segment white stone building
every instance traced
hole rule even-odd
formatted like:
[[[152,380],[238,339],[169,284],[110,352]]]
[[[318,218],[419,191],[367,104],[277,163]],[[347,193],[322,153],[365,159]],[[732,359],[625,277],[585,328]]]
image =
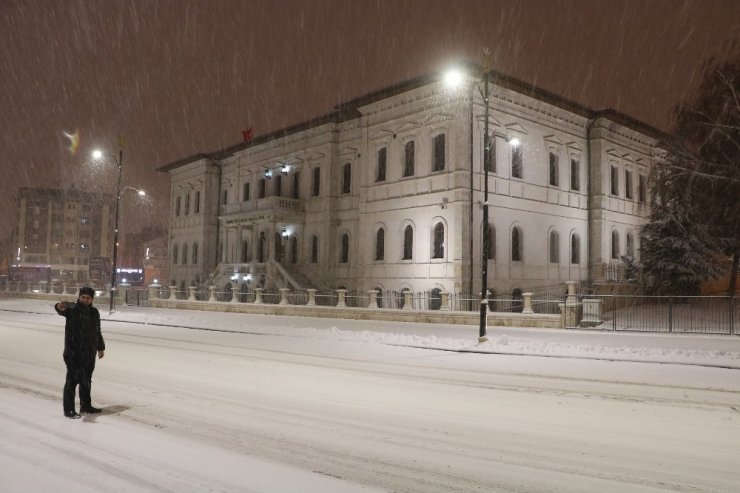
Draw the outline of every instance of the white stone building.
[[[468,79],[462,87],[448,88],[440,75],[428,75],[393,86],[339,105],[334,113],[210,154],[200,154],[160,167],[171,175],[170,277],[178,287],[209,282],[223,289],[237,272],[241,283],[248,272],[251,286],[364,290],[479,292],[482,272],[483,135],[485,112],[478,79]],[[639,259],[639,227],[647,219],[647,175],[658,154],[659,131],[614,111],[595,111],[510,78],[492,72],[488,116],[494,148],[489,166],[489,218],[492,246],[488,254],[488,288],[497,293],[559,285],[567,281],[603,280],[617,272],[607,268],[626,256]]]

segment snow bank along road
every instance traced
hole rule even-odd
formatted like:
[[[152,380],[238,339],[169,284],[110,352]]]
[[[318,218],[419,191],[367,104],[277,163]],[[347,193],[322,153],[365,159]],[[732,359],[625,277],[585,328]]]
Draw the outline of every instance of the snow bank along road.
[[[740,491],[740,374],[738,370],[697,366],[457,353],[337,340],[208,331],[105,321],[106,357],[98,363],[93,384],[94,403],[105,408],[104,414],[71,421],[61,415],[63,318],[49,315],[0,312],[0,491],[208,491],[295,492],[396,491],[400,492],[509,491],[587,492],[628,491]],[[264,318],[224,314],[215,317],[212,329],[235,320],[257,333]],[[285,326],[295,325],[295,319],[285,318]],[[191,325],[184,314],[180,325]]]

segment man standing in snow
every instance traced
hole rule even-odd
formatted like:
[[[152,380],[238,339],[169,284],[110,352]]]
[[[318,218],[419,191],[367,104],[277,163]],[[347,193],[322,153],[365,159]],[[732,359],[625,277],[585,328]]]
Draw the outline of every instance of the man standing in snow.
[[[80,409],[82,413],[100,413],[101,409],[93,407],[91,401],[91,380],[95,365],[96,352],[99,359],[104,357],[105,344],[101,333],[99,312],[92,304],[95,291],[89,287],[82,287],[76,303],[66,302],[61,301],[54,306],[58,314],[66,318],[65,331],[65,341],[63,357],[67,368],[66,380],[63,393],[63,401],[64,415],[69,418],[80,418],[75,409],[75,389],[79,384]]]

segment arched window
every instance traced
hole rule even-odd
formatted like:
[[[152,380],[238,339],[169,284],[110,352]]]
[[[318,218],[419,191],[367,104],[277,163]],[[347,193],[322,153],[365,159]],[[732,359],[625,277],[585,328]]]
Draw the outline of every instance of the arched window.
[[[631,258],[634,259],[634,238],[632,232],[628,232],[626,236],[626,255]]]
[[[378,261],[384,260],[384,242],[385,232],[384,228],[379,228],[376,233],[375,252],[375,260]]]
[[[192,250],[192,263],[193,265],[197,265],[198,261],[198,246],[197,242],[193,243]]]
[[[435,287],[430,294],[430,310],[441,310],[441,289]]]
[[[432,258],[439,259],[444,257],[444,227],[443,223],[439,222],[434,226],[433,237],[433,247]]]
[[[580,264],[580,239],[578,235],[574,233],[571,237],[571,264]]]
[[[175,243],[175,245],[173,245],[172,256],[172,261],[173,265],[176,265],[178,262],[178,247]]]
[[[318,261],[318,237],[314,234],[311,239],[311,263],[317,263]]]
[[[611,235],[611,259],[619,259],[619,236],[618,231],[614,230]]]
[[[298,240],[296,236],[292,236],[290,240],[290,263],[295,264],[297,263],[298,257]]]
[[[249,260],[248,255],[249,252],[248,247],[248,242],[247,240],[243,240],[242,244],[241,253],[241,262],[246,264]]]
[[[493,224],[488,224],[488,241],[487,260],[494,260],[496,257],[496,232],[495,228]]]
[[[414,237],[413,229],[411,225],[407,225],[404,231],[403,254],[403,260],[409,260],[413,258],[413,235]]]
[[[340,263],[347,263],[349,258],[349,237],[346,233],[342,235],[341,240]]]
[[[511,260],[517,262],[522,261],[522,235],[521,230],[517,227],[513,227],[511,234]]]
[[[560,259],[559,252],[559,236],[558,231],[552,230],[549,236],[549,259],[550,263],[558,264]]]
[[[188,247],[186,243],[183,243],[182,248],[182,265],[186,265],[187,263],[188,251]]]

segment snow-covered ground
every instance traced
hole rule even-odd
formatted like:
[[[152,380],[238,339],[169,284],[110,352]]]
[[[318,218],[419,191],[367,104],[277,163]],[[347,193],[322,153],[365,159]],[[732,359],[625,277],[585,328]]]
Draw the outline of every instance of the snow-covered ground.
[[[680,336],[504,328],[490,328],[490,342],[477,345],[477,327],[315,319],[124,307],[110,318],[103,309],[107,356],[98,363],[93,382],[93,402],[106,410],[103,414],[70,421],[61,415],[63,319],[54,314],[51,302],[0,299],[0,491],[173,491],[320,492],[383,491],[414,492],[485,491],[739,491],[740,483],[740,337],[719,336]]]

